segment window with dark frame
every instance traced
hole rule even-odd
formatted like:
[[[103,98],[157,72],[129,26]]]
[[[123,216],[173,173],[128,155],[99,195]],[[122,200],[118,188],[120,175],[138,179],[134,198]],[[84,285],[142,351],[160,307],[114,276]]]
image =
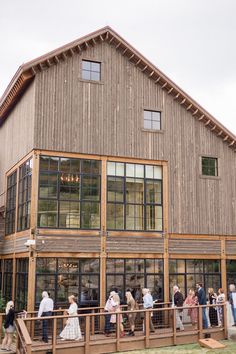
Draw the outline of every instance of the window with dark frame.
[[[38,306],[41,300],[41,293],[46,287],[54,301],[56,306],[68,303],[68,295],[74,294],[78,299],[79,304],[82,306],[98,306],[100,295],[99,288],[100,290],[100,262],[98,258],[37,258],[36,269],[36,306]]]
[[[11,259],[4,259],[3,274],[3,289],[2,294],[4,299],[6,303],[11,300],[12,300],[12,293],[13,275],[13,260]]]
[[[16,205],[16,199],[17,179],[17,171],[14,171],[11,175],[7,177],[7,185],[6,200],[6,204],[5,225],[5,235],[7,235],[11,234],[15,232],[15,225]]]
[[[108,161],[107,166],[107,228],[110,230],[133,230],[137,231],[144,230],[149,230],[162,231],[163,227],[162,206],[162,167],[158,166],[126,163]]]
[[[218,160],[217,158],[209,157],[202,157],[202,175],[207,176],[218,176]]]
[[[18,258],[20,259],[16,259],[16,264],[15,285],[15,308],[17,311],[22,309],[27,308],[27,303],[28,283],[28,259],[26,258]]]
[[[159,111],[144,110],[144,129],[157,130],[161,130],[161,112]]]
[[[106,292],[108,297],[110,291],[114,290],[118,292],[124,302],[125,298],[125,290],[130,289],[136,301],[141,302],[142,300],[142,288],[149,288],[152,294],[154,300],[159,300],[159,301],[164,299],[164,284],[163,267],[164,267],[162,259],[112,259],[108,258],[106,265]]]
[[[29,228],[30,226],[30,216],[31,198],[31,194],[32,172],[32,159],[27,160],[24,164],[20,166],[19,173],[19,177],[18,198],[18,214],[17,231],[21,231]]]
[[[204,260],[196,259],[192,260],[178,259],[173,259],[169,261],[169,274],[170,294],[172,297],[173,287],[174,285],[178,285],[185,298],[188,294],[188,290],[192,288],[195,289],[196,283],[203,283],[205,290],[211,287],[216,291],[221,287],[221,281],[220,260]]]
[[[92,81],[100,81],[101,79],[101,63],[92,61],[84,60],[82,60],[82,79]]]
[[[84,229],[100,229],[100,218],[101,180],[101,163],[97,160],[89,160],[72,158],[41,156],[40,161],[39,192],[38,217],[38,227],[55,228]]]

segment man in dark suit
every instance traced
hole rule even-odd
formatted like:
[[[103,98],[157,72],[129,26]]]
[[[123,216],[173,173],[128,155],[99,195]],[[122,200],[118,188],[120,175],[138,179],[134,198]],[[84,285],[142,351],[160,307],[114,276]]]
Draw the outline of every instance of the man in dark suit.
[[[206,296],[205,291],[202,285],[202,283],[197,283],[196,286],[196,288],[198,292],[198,299],[199,305],[201,305],[205,306],[207,302],[206,300]],[[208,323],[206,313],[206,307],[204,307],[202,308],[203,322],[203,328],[206,329],[208,328]]]

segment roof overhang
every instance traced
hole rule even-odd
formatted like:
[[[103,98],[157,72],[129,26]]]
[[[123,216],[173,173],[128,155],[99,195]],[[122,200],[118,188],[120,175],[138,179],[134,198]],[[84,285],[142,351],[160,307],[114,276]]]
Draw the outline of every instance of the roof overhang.
[[[135,66],[148,76],[154,83],[158,85],[164,90],[196,119],[201,122],[209,129],[224,141],[231,148],[236,152],[236,136],[226,128],[215,118],[202,107],[163,73],[112,29],[108,26],[65,45],[57,49],[35,59],[21,66],[16,73],[8,86],[0,100],[0,126],[7,118],[9,113],[12,108],[24,90],[38,72],[48,69],[51,65],[57,65],[60,61],[64,61],[69,57],[80,54],[88,48],[96,45],[97,43],[106,42],[113,47],[124,56]]]

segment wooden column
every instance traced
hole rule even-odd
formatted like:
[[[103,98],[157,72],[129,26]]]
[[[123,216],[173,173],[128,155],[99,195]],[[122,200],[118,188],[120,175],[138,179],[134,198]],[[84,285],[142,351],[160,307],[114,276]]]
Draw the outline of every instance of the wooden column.
[[[222,287],[224,290],[226,298],[227,300],[227,290],[228,292],[227,286],[227,282],[226,265],[226,251],[225,253],[226,245],[226,241],[224,237],[222,240],[221,238],[221,283]]]
[[[168,166],[166,162],[163,166],[163,216],[164,214],[163,221],[163,226],[164,234],[163,232],[164,240],[164,302],[169,302],[169,244],[168,223],[168,193]]]
[[[105,303],[106,299],[106,256],[107,258],[106,249],[106,238],[107,234],[106,227],[106,215],[107,189],[107,176],[106,178],[107,173],[106,170],[107,160],[104,156],[102,159],[102,171],[101,178],[102,176],[101,185],[101,231],[100,235],[101,239],[100,263],[100,306],[103,307]]]
[[[34,152],[33,159],[32,181],[31,194],[31,203],[30,226],[30,239],[35,239],[37,224],[37,212],[38,192],[38,188],[39,166],[39,157],[36,152]],[[31,247],[29,251],[29,258],[28,281],[28,288],[27,311],[33,311],[35,303],[35,289],[36,267],[36,255],[35,248]]]

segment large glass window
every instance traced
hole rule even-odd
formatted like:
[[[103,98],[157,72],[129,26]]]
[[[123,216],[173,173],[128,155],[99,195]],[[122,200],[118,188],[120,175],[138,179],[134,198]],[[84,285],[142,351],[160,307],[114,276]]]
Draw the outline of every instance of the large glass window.
[[[172,295],[173,288],[174,284],[179,286],[184,296],[187,296],[188,290],[192,288],[195,289],[197,283],[202,283],[206,291],[210,287],[214,288],[215,293],[219,289],[221,285],[220,262],[219,260],[192,260],[174,259],[169,260],[169,274],[170,294]]]
[[[39,192],[38,217],[38,223],[39,227],[63,228],[76,229],[100,229],[100,205],[101,191],[100,170],[101,166],[100,161],[94,160],[40,156],[40,163]]]
[[[4,265],[3,272],[4,270],[3,277],[3,297],[6,302],[12,300],[12,289],[13,271],[13,260],[11,259],[4,259]]]
[[[107,287],[107,295],[113,290],[117,290],[124,302],[125,290],[130,289],[134,297],[137,301],[141,301],[142,297],[141,290],[145,287],[149,288],[153,296],[154,300],[163,300],[163,259],[107,259],[106,269]]]
[[[16,272],[15,276],[16,280],[15,291],[15,306],[16,310],[19,310],[26,309],[27,305],[27,301],[28,281],[28,259],[24,258],[20,259],[16,259]]]
[[[37,258],[36,279],[36,304],[38,305],[41,300],[41,294],[43,290],[48,289],[52,298],[54,299],[56,307],[68,303],[68,296],[74,294],[77,298],[80,306],[84,306],[99,305],[99,280],[100,268],[99,259],[58,258]]]
[[[108,162],[107,167],[107,223],[108,229],[133,230],[149,230],[162,231],[163,227],[162,204],[162,167],[158,166],[113,162]]]
[[[30,214],[31,198],[31,194],[32,172],[32,159],[30,159],[27,161],[20,167],[19,172],[19,176],[18,197],[18,217],[17,230],[20,231],[27,229],[30,227]]]
[[[16,204],[16,196],[17,176],[17,171],[14,171],[11,175],[7,177],[7,187],[6,204],[5,225],[5,234],[7,235],[11,234],[15,232],[15,224]]]

